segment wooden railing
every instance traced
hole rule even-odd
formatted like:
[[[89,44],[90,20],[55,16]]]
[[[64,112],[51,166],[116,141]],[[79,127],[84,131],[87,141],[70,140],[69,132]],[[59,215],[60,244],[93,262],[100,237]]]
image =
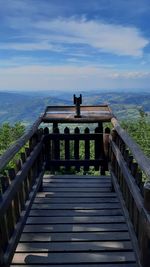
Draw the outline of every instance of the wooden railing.
[[[94,166],[95,170],[100,170],[102,176],[108,168],[108,147],[110,144],[109,154],[110,163],[109,166],[112,178],[112,183],[121,201],[130,231],[133,237],[133,245],[137,255],[137,259],[141,263],[143,267],[148,267],[150,262],[150,187],[149,183],[150,175],[150,161],[142,152],[138,146],[120,126],[117,120],[113,117],[112,122],[114,128],[110,136],[110,143],[109,145],[109,129],[107,128],[104,135],[102,125],[99,125],[92,133],[88,127],[81,132],[77,126],[72,133],[67,126],[62,134],[57,126],[51,134],[48,128],[42,129],[38,129],[42,118],[39,118],[28,133],[26,134],[2,156],[0,158],[0,253],[0,266],[9,266],[14,251],[31,207],[32,203],[37,191],[42,189],[42,178],[45,170],[49,170],[53,172],[58,171],[62,165],[65,171],[69,172],[72,165],[78,173],[83,166],[83,173],[86,174],[89,170],[89,166]],[[15,167],[11,168],[7,168],[8,163],[19,153]]]
[[[110,166],[110,170],[111,172],[113,185],[115,189],[120,197],[126,216],[132,236],[135,234],[134,242],[134,246],[138,256],[139,253],[139,260],[143,267],[150,267],[150,160],[143,153],[139,147],[120,126],[117,120],[113,117],[112,122],[114,128],[111,135],[110,146],[110,157],[111,161]],[[132,222],[132,225],[129,223]]]
[[[37,129],[42,119],[38,119],[29,132],[19,139],[17,143],[10,148],[4,155],[0,157],[0,266],[9,266],[12,257],[16,246],[29,212],[33,200],[37,191],[41,188],[42,184],[42,179],[45,168],[44,152],[43,141],[43,131]],[[10,161],[16,156],[16,153],[19,153],[18,158],[13,168],[7,166]]]
[[[64,166],[67,172],[70,168],[70,167],[74,166],[76,171],[80,172],[80,167],[84,167],[84,174],[89,171],[89,166],[94,166],[96,171],[100,171],[103,176],[107,168],[107,160],[104,154],[103,135],[101,127],[97,127],[94,132],[95,133],[90,133],[90,128],[84,128],[86,129],[81,133],[78,127],[75,128],[73,133],[70,133],[70,130],[67,126],[61,134],[59,128],[54,129],[53,133],[49,133],[49,129],[47,128],[44,129],[45,136],[46,158],[46,170],[51,170],[56,171],[60,169],[60,166]]]

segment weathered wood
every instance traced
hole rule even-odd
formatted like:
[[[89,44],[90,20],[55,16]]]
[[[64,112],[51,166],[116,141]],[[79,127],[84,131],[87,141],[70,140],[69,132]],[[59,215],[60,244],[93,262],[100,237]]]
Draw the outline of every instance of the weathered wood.
[[[103,148],[103,136],[98,135],[96,139],[95,140],[94,148],[95,152],[95,159],[97,159],[102,158]],[[95,133],[101,133],[103,132],[103,128],[101,123],[98,128],[97,126],[96,130],[95,128]],[[99,170],[100,166],[98,165],[96,165],[95,168],[96,171]]]
[[[29,216],[34,217],[42,216],[46,217],[61,216],[69,216],[67,217],[74,216],[85,216],[85,214],[86,212],[86,216],[105,216],[105,215],[109,216],[113,216],[122,215],[122,213],[120,209],[116,209],[108,210],[110,209],[102,210],[93,210],[95,209],[90,210],[90,209],[86,211],[81,209],[77,210],[65,210],[67,211],[58,210],[52,211],[54,210],[33,210],[35,209],[31,210]]]
[[[137,264],[132,262],[133,263],[126,262],[128,263],[114,263],[108,264],[107,262],[107,265],[102,263],[97,263],[99,264],[93,263],[94,264],[90,263],[86,263],[86,267],[138,267]],[[56,267],[56,265],[50,264],[51,265],[47,264],[40,264],[40,267]],[[77,267],[75,266],[82,267],[85,265],[81,264],[77,264],[79,265],[73,264],[72,263],[67,266],[72,267]],[[14,265],[10,265],[10,267],[24,267],[24,263],[23,265],[21,264],[12,264]],[[26,264],[26,267],[37,267],[37,264]],[[62,267],[62,264],[57,264],[57,267]]]
[[[25,260],[27,262],[25,263],[40,264],[62,264],[77,263],[75,264],[81,263],[85,263],[83,264],[90,263],[111,263],[122,262],[131,263],[131,262],[135,263],[135,258],[133,252],[107,252],[107,255],[103,256],[98,252],[89,252],[83,253],[85,252],[79,253],[58,253],[37,253],[32,253],[23,253],[19,253],[15,254],[12,264],[23,264]]]
[[[144,206],[146,209],[146,210],[150,212],[150,181],[146,181],[148,182],[145,182],[144,187]]]
[[[76,251],[84,252],[89,250],[92,251],[100,251],[98,252],[104,251],[102,252],[111,251],[117,251],[117,250],[121,251],[128,250],[128,251],[132,250],[132,245],[130,241],[126,241],[122,240],[124,241],[87,241],[67,242],[40,242],[36,243],[36,242],[21,243],[17,246],[16,252],[26,252],[28,249],[28,252],[47,252],[47,251],[52,252],[69,252],[73,251],[78,252]]]
[[[44,150],[46,165],[46,169],[49,170],[50,170],[50,162],[51,158],[52,154],[51,156],[52,152],[51,141],[49,137],[49,128],[47,127],[45,128],[44,129]]]
[[[125,143],[130,149],[134,158],[140,167],[149,178],[150,176],[150,159],[144,155],[141,149],[140,148],[134,141],[127,133],[124,129],[122,129],[118,122],[115,118],[112,118],[111,121],[114,127],[117,132],[121,137]]]
[[[82,140],[80,139],[75,138],[74,143],[74,156],[75,160],[79,160],[79,140]],[[77,126],[74,131],[74,132],[77,136],[78,138],[80,135],[80,130]],[[79,172],[80,170],[80,166],[76,166],[76,171]]]
[[[117,179],[114,174],[115,173],[111,172],[113,182],[115,190],[116,190],[118,198],[119,198],[126,220],[128,226],[129,232],[132,238],[132,242],[136,257],[138,263],[140,266],[140,255],[137,239],[135,235],[135,233],[133,229],[132,223],[131,223],[129,215],[124,201],[122,195],[119,185],[117,181]]]
[[[143,214],[147,217],[147,221],[148,219],[149,221],[148,216],[149,215],[144,212],[143,200],[138,188],[138,187],[133,177],[128,169],[126,164],[123,158],[121,153],[118,148],[113,141],[112,143],[111,141],[111,145],[114,153],[115,153],[116,159],[124,175],[124,178],[126,181],[131,194],[134,199],[134,200],[139,211],[139,212],[143,212],[146,214]]]
[[[19,195],[18,191],[17,191],[13,199],[13,205],[14,211],[15,221],[17,224],[20,214],[21,211],[20,206]],[[8,170],[10,180],[12,181],[14,180],[16,176],[15,170],[16,169],[12,168]]]
[[[4,213],[7,209],[18,190],[22,182],[25,178],[29,169],[30,169],[36,159],[36,158],[40,151],[42,146],[42,143],[39,143],[36,148],[35,148],[33,152],[32,151],[26,162],[23,169],[17,173],[15,178],[12,182],[10,187],[9,188],[3,195],[3,200],[0,204],[0,215],[4,214]]]
[[[90,141],[89,140],[85,140],[85,159],[88,160],[90,159]],[[85,134],[89,134],[90,132],[89,128],[86,128],[84,131]],[[89,170],[89,166],[85,166],[84,168],[84,172],[90,171]]]
[[[35,210],[39,210],[41,208],[43,210],[57,210],[57,209],[61,210],[75,209],[73,210],[80,209],[84,209],[85,211],[89,209],[96,209],[98,210],[103,209],[107,209],[111,208],[112,209],[116,209],[120,208],[120,204],[119,203],[115,201],[116,202],[108,202],[90,203],[71,203],[54,203],[40,204],[40,207],[39,204],[33,204],[32,209]]]
[[[64,145],[65,153],[65,160],[69,160],[70,158],[70,140],[65,140],[64,143],[65,141]],[[70,130],[67,126],[64,130],[64,133],[70,135]],[[71,169],[69,167],[66,167],[66,172],[67,172]]]
[[[33,201],[40,185],[41,181],[42,178],[45,170],[45,167],[43,163],[43,168],[41,172],[37,178],[33,187],[32,186],[32,190],[29,195],[28,201],[26,201],[24,209],[21,213],[21,215],[17,224],[16,225],[15,230],[12,235],[11,240],[8,245],[4,255],[4,261],[6,265],[11,261],[14,251],[16,247],[22,231],[27,218]]]
[[[80,130],[77,126],[74,131],[74,133],[72,133],[69,135],[66,133],[51,133],[47,136],[52,140],[58,139],[61,140],[76,140],[80,141],[80,140],[82,141],[89,140],[89,141],[98,139],[98,137],[102,138],[103,137],[103,133],[99,132],[93,133],[80,133]],[[99,127],[96,128],[100,129]]]
[[[129,202],[127,202],[127,206],[129,211],[131,221],[132,221],[135,231],[136,234],[139,241],[140,255],[141,262],[143,267],[147,267],[149,266],[150,258],[149,246],[150,234],[150,219],[149,214],[145,208],[144,207],[144,202],[141,194],[137,185],[137,174],[139,174],[137,165],[132,162],[133,161],[133,157],[128,155],[127,159],[128,167],[122,156],[122,155],[116,144],[112,141],[111,142],[111,146],[116,158],[116,162],[117,162],[119,167],[123,173],[123,176],[126,182],[127,186],[127,190]],[[145,205],[149,210],[149,200],[148,201],[148,203],[146,199],[148,199],[149,199],[149,194],[145,191]],[[117,177],[118,179],[118,171],[117,169],[115,173]],[[131,173],[129,169],[129,167],[131,169]],[[135,180],[134,178],[133,174],[134,176],[135,174]]]
[[[87,241],[85,240],[92,241],[100,241],[121,240],[130,240],[130,237],[128,232],[108,232],[110,233],[104,232],[80,232],[82,233],[74,232],[69,232],[65,233],[39,233],[37,236],[37,233],[31,233],[25,234],[27,233],[22,233],[20,240],[22,242],[30,242],[31,240],[34,242],[45,242],[52,241],[63,242],[73,241],[75,242],[79,240],[82,241]]]
[[[115,224],[107,223],[84,223],[82,224],[32,224],[26,224],[24,228],[23,233],[53,233],[51,232],[55,233],[70,232],[70,231],[75,232],[80,232],[78,233],[85,232],[124,232],[128,231],[128,227],[127,227],[126,223],[113,223]]]
[[[52,199],[44,198],[36,198],[34,202],[33,207],[37,207],[36,203],[37,204],[39,205],[40,202],[41,209],[42,208],[47,205],[43,205],[45,204],[60,203],[58,204],[64,203],[69,204],[74,203],[78,204],[91,203],[118,203],[118,199],[117,201],[116,197],[98,197],[90,198],[86,197],[80,198],[80,199],[76,197],[71,198],[59,197],[61,198],[57,197],[55,198],[50,198]]]

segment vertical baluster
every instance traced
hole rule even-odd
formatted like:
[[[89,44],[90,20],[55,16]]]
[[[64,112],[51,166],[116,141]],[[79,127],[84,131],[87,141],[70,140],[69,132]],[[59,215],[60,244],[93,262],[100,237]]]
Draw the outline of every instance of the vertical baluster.
[[[131,155],[129,155],[127,159],[127,164],[129,169],[131,170],[131,168],[133,161],[133,156]]]
[[[15,195],[15,196],[13,200],[13,209],[14,211],[15,223],[17,223],[19,219],[21,210],[20,203],[19,195],[18,191]],[[10,180],[13,181],[15,179],[16,175],[15,169],[13,168],[12,168],[8,170]]]
[[[37,175],[37,162],[35,162],[32,166],[30,172],[29,170],[30,180],[30,188],[33,186],[35,179]],[[37,144],[38,142],[38,135],[39,134],[35,133],[30,140],[29,145],[29,146],[30,151],[34,151],[33,150]]]
[[[88,140],[85,140],[85,160],[89,160],[90,158],[90,140],[86,139]],[[84,171],[85,173],[89,171],[89,165],[87,164],[88,165],[84,167]],[[84,132],[86,135],[90,133],[89,127],[88,129],[87,127],[84,131]]]
[[[28,174],[25,179],[23,185],[24,183],[24,190],[25,198],[25,202],[28,198],[29,192],[28,179],[27,178]],[[26,155],[24,152],[20,154],[21,160],[21,166],[23,166],[26,161]]]
[[[43,143],[42,148],[37,158],[37,168],[38,174],[37,173],[38,177],[40,173],[41,173],[44,161],[44,146],[45,146],[43,142],[41,143]],[[42,142],[41,141],[43,137],[44,132],[42,128],[41,127],[38,131],[38,142]],[[39,188],[40,193],[43,189],[43,180],[42,178],[41,183],[39,187]],[[50,150],[50,147],[49,148]]]
[[[65,160],[70,160],[70,141],[69,140],[65,140]],[[70,131],[68,127],[67,126],[64,130],[64,134],[65,134],[69,135],[70,133]],[[69,171],[70,169],[70,167],[66,167],[66,171]]]
[[[99,123],[99,128],[98,126],[95,130],[95,133],[99,134],[98,133],[100,134],[98,135],[97,136],[95,140],[95,159],[97,159],[95,160],[100,159],[102,163],[102,158],[104,161],[103,144],[103,134],[102,136],[103,130],[102,125],[103,124]],[[104,166],[104,162],[103,165],[101,162],[101,173],[102,175],[105,174]],[[98,171],[100,167],[100,164],[95,166],[95,170]]]
[[[3,258],[2,258],[5,251],[7,247],[9,240],[9,235],[8,231],[7,226],[6,216],[4,215],[3,214],[0,218],[0,249],[2,250],[1,253],[0,257],[2,262],[3,260]]]
[[[6,215],[2,215],[0,218],[0,231],[1,241],[2,255],[3,257],[3,252],[5,252],[5,250],[9,241],[9,233],[8,228]],[[3,198],[3,194],[7,189],[9,185],[8,179],[6,178],[5,180],[5,176],[2,176],[1,174],[0,179],[1,183],[0,198],[1,199]]]
[[[76,139],[74,142],[74,158],[77,160],[79,160],[79,140]],[[74,131],[76,135],[77,134],[80,134],[80,130],[77,126]],[[79,172],[80,170],[80,166],[76,166],[76,171]]]
[[[60,160],[60,143],[59,136],[57,139],[56,137],[53,144],[54,146],[54,152],[53,150],[54,155],[54,159],[56,160]],[[55,128],[54,131],[55,134],[59,134],[59,128]],[[55,168],[56,172],[58,170],[59,172],[59,166],[56,166]]]
[[[29,170],[27,176],[27,182],[28,190],[30,193],[31,183],[31,170]],[[27,147],[25,149],[25,154],[26,160],[30,155],[30,149],[31,148]]]
[[[23,210],[25,205],[25,197],[24,186],[24,182],[22,182],[22,184],[20,186],[19,190],[19,194],[20,204],[21,210]],[[18,173],[21,169],[22,168],[21,164],[21,160],[17,160],[16,163],[16,173]]]
[[[149,267],[150,259],[150,234],[147,227],[146,222],[143,217],[142,219],[141,217],[140,224],[140,241],[141,257],[141,261],[144,267]],[[150,212],[150,181],[146,181],[144,185],[144,206],[147,211]]]
[[[146,210],[150,212],[150,181],[146,181],[144,184],[144,206],[146,209]]]
[[[4,245],[3,240],[4,242],[3,237],[2,230],[2,226],[1,219],[3,218],[0,218],[0,266],[3,266],[4,264]],[[0,201],[1,199],[2,196],[1,195],[1,190],[0,193]]]
[[[51,170],[50,164],[51,156],[51,142],[49,132],[49,128],[47,127],[45,128],[44,129],[44,146],[45,154],[46,168],[45,166],[46,170]]]

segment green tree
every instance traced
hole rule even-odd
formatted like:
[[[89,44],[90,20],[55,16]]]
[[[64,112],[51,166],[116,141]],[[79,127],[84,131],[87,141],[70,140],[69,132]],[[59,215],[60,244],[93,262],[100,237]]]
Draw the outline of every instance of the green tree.
[[[1,154],[12,144],[19,138],[22,136],[25,131],[25,126],[23,125],[19,122],[16,123],[16,124],[12,126],[8,123],[4,123],[0,128],[0,154]]]

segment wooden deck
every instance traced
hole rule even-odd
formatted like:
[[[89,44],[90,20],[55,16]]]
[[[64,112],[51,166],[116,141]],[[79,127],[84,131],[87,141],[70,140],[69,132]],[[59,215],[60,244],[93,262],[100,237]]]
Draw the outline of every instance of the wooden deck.
[[[84,267],[137,267],[136,258],[133,248],[129,231],[121,205],[115,192],[111,192],[111,182],[110,177],[103,176],[99,177],[83,176],[44,176],[43,193],[38,193],[35,199],[31,210],[12,261],[11,267],[35,266],[46,267],[51,266]]]

